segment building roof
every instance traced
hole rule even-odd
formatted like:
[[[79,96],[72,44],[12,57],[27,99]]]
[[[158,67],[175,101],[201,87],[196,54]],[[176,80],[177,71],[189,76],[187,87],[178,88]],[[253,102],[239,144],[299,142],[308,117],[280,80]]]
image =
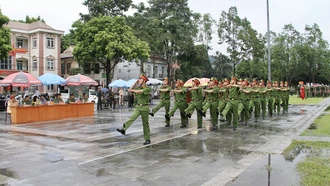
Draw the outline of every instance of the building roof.
[[[63,32],[65,31],[56,30],[48,25],[40,21],[38,21],[31,23],[25,23],[14,21],[9,21],[7,25],[6,26],[12,29],[14,29],[26,31],[31,31],[39,29],[45,29],[51,31],[58,31]]]
[[[69,58],[73,58],[74,56],[73,57],[73,52],[74,46],[70,45],[62,54],[61,52],[61,59]]]

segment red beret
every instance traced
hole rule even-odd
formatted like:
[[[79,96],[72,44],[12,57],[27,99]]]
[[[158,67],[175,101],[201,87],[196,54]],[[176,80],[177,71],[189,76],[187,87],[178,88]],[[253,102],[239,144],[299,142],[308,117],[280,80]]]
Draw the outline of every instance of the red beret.
[[[145,82],[149,81],[149,79],[143,74],[141,74],[139,78],[145,80]]]
[[[195,82],[196,85],[199,85],[200,83],[200,81],[196,78],[191,81]]]

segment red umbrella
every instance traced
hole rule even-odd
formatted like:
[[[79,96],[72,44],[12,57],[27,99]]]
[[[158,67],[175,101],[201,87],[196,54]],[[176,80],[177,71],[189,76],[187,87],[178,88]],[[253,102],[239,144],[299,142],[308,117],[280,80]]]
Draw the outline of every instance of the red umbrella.
[[[207,82],[208,83],[210,79],[208,78],[197,78],[200,82],[201,84],[198,86],[207,86]],[[196,78],[191,78],[185,82],[184,87],[187,87],[192,86],[192,80]]]
[[[88,86],[92,85],[96,86],[99,84],[96,81],[91,78],[90,77],[79,74],[72,76],[70,76],[66,79],[68,87],[69,86],[80,86],[80,85],[84,86]]]
[[[8,86],[23,87],[37,86],[41,86],[42,84],[42,82],[37,79],[39,78],[37,78],[32,75],[21,71],[22,72],[19,72],[11,74],[2,80],[0,82],[0,86]]]

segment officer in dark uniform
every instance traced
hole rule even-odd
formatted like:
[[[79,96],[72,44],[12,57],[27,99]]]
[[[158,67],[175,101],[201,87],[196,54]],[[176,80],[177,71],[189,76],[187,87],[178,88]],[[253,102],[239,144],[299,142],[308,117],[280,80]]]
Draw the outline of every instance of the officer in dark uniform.
[[[97,110],[103,110],[102,107],[102,102],[101,97],[102,99],[102,94],[101,87],[98,87],[97,96],[98,101],[97,104]]]

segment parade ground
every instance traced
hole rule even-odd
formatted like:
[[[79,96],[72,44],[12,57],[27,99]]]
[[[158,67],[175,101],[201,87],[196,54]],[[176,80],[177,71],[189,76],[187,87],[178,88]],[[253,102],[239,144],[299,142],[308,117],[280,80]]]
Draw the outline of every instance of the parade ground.
[[[274,161],[294,139],[313,140],[328,140],[327,138],[307,137],[298,136],[330,105],[330,97],[318,104],[290,105],[289,112],[278,116],[259,118],[258,123],[251,119],[247,127],[241,122],[236,132],[225,123],[219,122],[219,130],[210,132],[210,120],[209,111],[203,121],[203,129],[197,129],[196,116],[196,111],[190,120],[187,128],[180,128],[179,110],[171,119],[171,127],[165,127],[164,108],[149,118],[151,133],[151,145],[143,145],[142,121],[139,117],[126,132],[125,137],[116,131],[132,113],[133,108],[105,109],[101,111],[95,111],[95,116],[38,123],[32,123],[15,125],[5,121],[4,111],[0,113],[0,185],[33,185],[37,186],[100,185],[131,185],[176,185],[180,186],[189,185],[267,185],[268,181],[262,174],[267,175],[267,170],[257,170],[258,165],[267,164],[265,159],[272,155]],[[272,185],[299,185],[299,180],[295,179],[289,180],[279,178],[271,180]],[[278,166],[272,174],[285,171]],[[253,170],[260,174],[254,174]]]

